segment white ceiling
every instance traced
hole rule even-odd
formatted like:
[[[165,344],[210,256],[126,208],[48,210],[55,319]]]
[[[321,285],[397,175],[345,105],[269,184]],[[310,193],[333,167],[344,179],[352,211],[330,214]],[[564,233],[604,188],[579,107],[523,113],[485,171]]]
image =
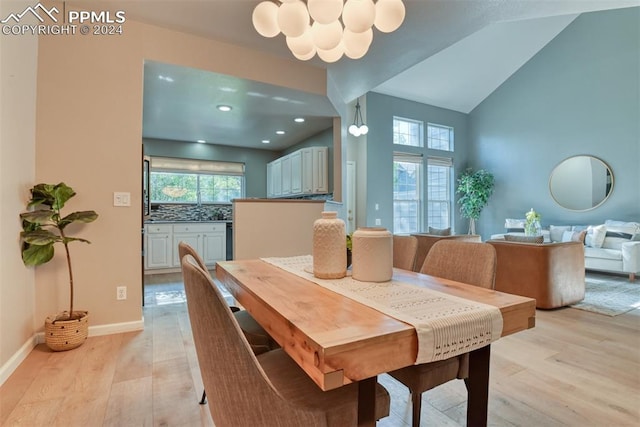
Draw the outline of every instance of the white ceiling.
[[[573,14],[550,17],[492,24],[465,38],[390,79],[372,90],[376,92],[466,113],[470,112],[575,19],[578,15]]]
[[[375,33],[373,43],[368,54],[360,60],[343,59],[333,64],[326,64],[316,58],[309,61],[315,66],[326,68],[330,79],[345,102],[350,102],[371,90],[468,113],[566,26],[580,13],[640,5],[640,0],[404,0],[406,11],[405,23],[395,32],[390,34]],[[144,136],[192,141],[202,138],[213,143],[266,148],[259,140],[269,137],[271,130],[268,125],[275,117],[258,117],[266,113],[276,116],[290,107],[286,102],[274,101],[258,111],[247,109],[255,102],[244,102],[242,108],[233,110],[242,114],[242,120],[225,120],[225,128],[204,111],[211,111],[211,107],[218,99],[213,87],[217,78],[223,78],[226,86],[244,87],[246,92],[253,83],[214,74],[191,79],[194,71],[173,69],[187,80],[170,88],[155,76],[145,77],[145,111]],[[126,18],[224,41],[294,60],[282,35],[269,39],[259,36],[251,26],[251,12],[261,0],[125,0],[77,1],[69,0],[70,5],[126,11]],[[285,92],[284,98],[306,102],[308,94],[263,85],[255,90],[272,96]],[[309,111],[310,116],[326,117],[334,113],[326,109],[327,105],[316,99],[307,101],[309,106],[319,106],[317,111]],[[147,64],[146,68],[155,73],[163,72],[161,64]],[[281,149],[275,141],[269,149]],[[256,133],[243,135],[249,129],[254,129]],[[210,85],[209,89],[202,88],[199,84]]]

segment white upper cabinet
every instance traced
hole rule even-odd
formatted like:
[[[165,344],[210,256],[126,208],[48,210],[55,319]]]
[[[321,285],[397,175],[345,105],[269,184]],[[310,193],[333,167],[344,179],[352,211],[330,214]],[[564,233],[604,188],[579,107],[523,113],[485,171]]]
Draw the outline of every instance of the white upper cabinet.
[[[301,149],[269,163],[267,167],[267,197],[272,198],[319,194],[325,194],[329,192],[328,183],[328,147],[309,147]]]

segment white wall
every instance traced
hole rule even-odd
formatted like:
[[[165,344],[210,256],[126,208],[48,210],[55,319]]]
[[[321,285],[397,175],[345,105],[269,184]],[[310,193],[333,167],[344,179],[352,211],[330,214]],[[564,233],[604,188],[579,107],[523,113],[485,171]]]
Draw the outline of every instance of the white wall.
[[[0,201],[0,288],[0,385],[32,348],[34,328],[34,273],[22,264],[19,247],[19,234],[21,227],[18,214],[24,209],[35,174],[35,119],[36,97],[36,69],[38,46],[37,36],[11,36],[1,35],[0,43]],[[9,4],[0,1],[0,16],[4,17],[17,8],[21,10],[33,3],[18,1]]]

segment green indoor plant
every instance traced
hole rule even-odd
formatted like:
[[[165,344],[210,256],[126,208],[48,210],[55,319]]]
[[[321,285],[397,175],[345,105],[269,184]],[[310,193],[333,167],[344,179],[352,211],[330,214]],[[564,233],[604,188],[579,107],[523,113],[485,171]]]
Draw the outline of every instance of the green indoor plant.
[[[541,214],[535,211],[531,208],[529,212],[526,213],[526,217],[524,229],[525,235],[536,236],[541,234]]]
[[[78,347],[86,338],[86,328],[88,328],[88,313],[84,311],[74,311],[74,287],[73,274],[69,249],[69,243],[76,241],[90,244],[88,240],[67,235],[67,226],[74,223],[86,223],[93,222],[99,215],[94,211],[79,211],[63,216],[61,211],[67,201],[75,195],[75,191],[64,183],[55,184],[46,184],[42,183],[36,185],[30,190],[31,197],[27,205],[27,211],[20,214],[23,230],[21,234],[23,264],[27,266],[38,266],[48,262],[54,257],[54,245],[59,242],[64,246],[66,257],[69,279],[69,310],[45,321],[45,339],[48,345],[54,350],[64,350]],[[61,340],[54,335],[59,328],[66,334],[70,328],[63,322],[78,322],[82,324],[84,337],[71,338],[67,336],[63,338],[61,344],[49,344]]]
[[[494,176],[489,172],[481,169],[474,172],[470,167],[460,175],[456,192],[461,195],[458,201],[460,205],[460,211],[462,216],[469,219],[469,234],[476,234],[475,223],[478,220],[482,210],[487,204],[489,199],[493,192],[494,184]]]

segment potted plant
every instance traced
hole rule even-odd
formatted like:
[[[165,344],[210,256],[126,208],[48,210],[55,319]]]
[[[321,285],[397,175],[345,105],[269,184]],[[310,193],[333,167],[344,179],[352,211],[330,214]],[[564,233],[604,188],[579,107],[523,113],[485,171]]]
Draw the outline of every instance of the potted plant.
[[[60,242],[64,246],[69,277],[69,310],[61,313],[54,317],[48,317],[45,321],[45,341],[50,348],[55,351],[68,350],[80,346],[86,339],[88,332],[88,311],[74,311],[74,282],[69,247],[69,243],[76,241],[90,244],[88,240],[67,235],[67,226],[74,223],[86,223],[93,222],[99,215],[94,211],[79,211],[63,216],[61,211],[67,201],[76,194],[72,188],[63,183],[54,185],[41,183],[34,186],[31,190],[31,197],[27,206],[28,211],[20,214],[23,230],[21,234],[23,264],[27,266],[36,266],[44,264],[51,260],[54,255],[54,245]]]
[[[531,236],[537,236],[542,234],[542,230],[540,220],[541,222],[541,214],[535,211],[531,208],[529,212],[526,213],[526,218],[524,230],[526,235]]]
[[[347,261],[347,268],[351,267],[352,259],[352,234],[347,233],[346,235]]]
[[[456,192],[461,195],[458,201],[460,205],[460,211],[462,216],[469,219],[469,235],[476,234],[475,223],[478,220],[482,210],[487,204],[489,199],[493,192],[494,182],[494,178],[491,173],[481,169],[474,172],[470,167],[460,175]]]

